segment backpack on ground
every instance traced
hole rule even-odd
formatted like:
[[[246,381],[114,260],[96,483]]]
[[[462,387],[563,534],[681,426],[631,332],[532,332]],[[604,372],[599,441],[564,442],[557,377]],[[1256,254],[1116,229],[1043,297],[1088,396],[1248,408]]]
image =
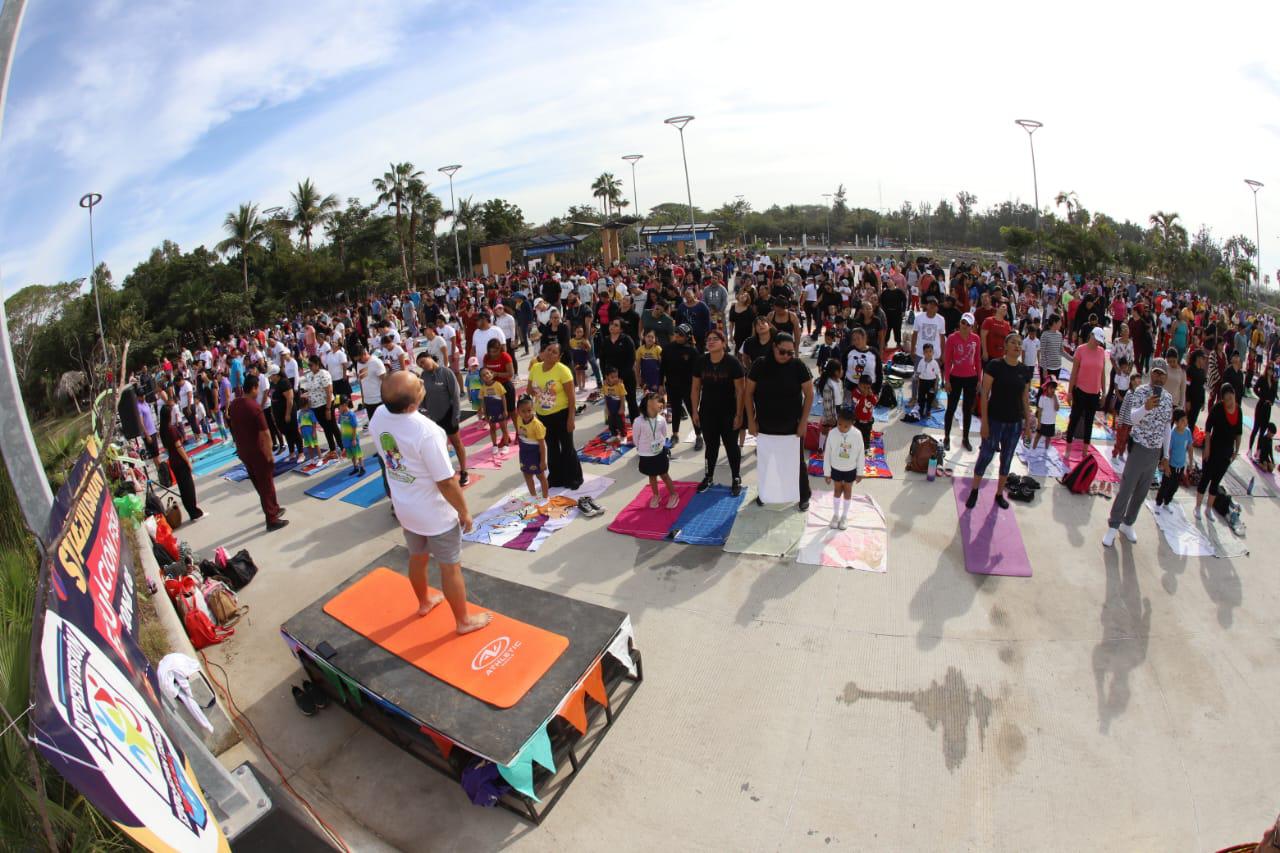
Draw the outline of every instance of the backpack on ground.
[[[1087,453],[1082,460],[1078,463],[1066,474],[1060,480],[1061,484],[1074,494],[1088,494],[1099,472],[1098,464],[1091,453]]]
[[[258,568],[247,550],[242,549],[232,557],[228,559],[226,565],[222,568],[221,573],[227,580],[233,590],[238,591],[248,585],[258,572]]]
[[[235,624],[247,609],[240,606],[237,598],[224,581],[219,578],[213,578],[205,580],[202,590],[210,614],[218,626],[229,627]]]
[[[806,430],[804,440],[804,448],[808,451],[818,451],[822,434],[821,425],[816,422],[809,422],[806,426]]]
[[[234,635],[234,628],[217,626],[209,615],[197,609],[192,609],[187,611],[186,615],[183,620],[184,626],[194,648],[198,650],[220,643]]]
[[[1220,489],[1213,497],[1213,507],[1214,511],[1224,518],[1228,518],[1233,508],[1233,502],[1230,495]]]
[[[897,395],[893,387],[886,381],[882,386],[879,396],[878,405],[890,408],[895,408],[898,404],[898,400]]]
[[[935,457],[939,446],[937,440],[926,434],[917,434],[912,440],[908,452],[906,470],[918,473],[927,474],[930,459]]]

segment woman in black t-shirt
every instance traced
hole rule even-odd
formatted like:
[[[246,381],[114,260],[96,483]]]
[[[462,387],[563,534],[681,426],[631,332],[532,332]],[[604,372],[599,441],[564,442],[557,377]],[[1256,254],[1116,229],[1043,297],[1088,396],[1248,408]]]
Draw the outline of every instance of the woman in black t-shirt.
[[[1186,406],[1189,425],[1194,429],[1200,413],[1204,406],[1206,391],[1206,356],[1202,350],[1196,349],[1191,352],[1188,358],[1186,368],[1187,383],[1186,398]]]
[[[1009,504],[1003,493],[1019,438],[1024,434],[1029,436],[1032,422],[1027,390],[1030,379],[1031,368],[1021,364],[1022,337],[1016,332],[1005,337],[1003,358],[989,360],[984,367],[981,392],[983,417],[981,430],[982,442],[965,506],[972,508],[976,505],[982,476],[998,449],[1000,456],[999,476],[995,502],[1000,508],[1008,508]]]
[[[756,316],[756,312],[752,302],[752,291],[749,287],[739,291],[735,301],[728,311],[729,326],[732,332],[732,340],[734,345],[739,347],[752,335]]]
[[[742,365],[745,370],[749,371],[752,365],[758,360],[770,354],[772,348],[773,334],[773,327],[766,315],[757,315],[754,321],[754,327],[755,333],[739,344],[738,349],[742,357]]]
[[[1206,421],[1204,448],[1202,454],[1202,469],[1196,495],[1195,516],[1200,517],[1205,492],[1210,491],[1215,496],[1219,493],[1220,483],[1237,454],[1243,431],[1243,418],[1234,386],[1224,383],[1220,389],[1218,402],[1211,409]]]
[[[705,473],[697,491],[704,491],[712,485],[720,447],[723,441],[732,479],[731,494],[736,497],[741,493],[739,436],[743,419],[745,373],[741,364],[728,350],[724,334],[716,329],[708,333],[706,342],[707,350],[694,367],[691,394],[694,424],[701,429],[705,442]]]

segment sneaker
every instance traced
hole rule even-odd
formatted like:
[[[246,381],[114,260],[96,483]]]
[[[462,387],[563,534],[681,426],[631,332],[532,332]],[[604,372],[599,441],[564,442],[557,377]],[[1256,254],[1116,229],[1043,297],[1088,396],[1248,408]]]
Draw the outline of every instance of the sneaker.
[[[809,508],[810,501],[807,499],[801,501],[798,505],[798,510],[801,512],[807,512]]]
[[[1194,508],[1194,517],[1199,520],[1202,516],[1202,506],[1197,504]]]
[[[1123,524],[1119,527],[1119,530],[1124,536],[1127,539],[1132,543],[1137,543],[1138,539],[1137,538],[1136,532],[1131,525]]]
[[[1117,530],[1116,528],[1108,528],[1102,540],[1102,545],[1109,548],[1113,546],[1116,538]]]
[[[465,469],[459,472],[459,485],[465,487],[469,482],[469,474]]]
[[[834,530],[838,529],[838,525],[839,521],[838,517],[833,515],[829,523],[829,528]]]
[[[842,515],[838,520],[837,525],[839,530],[847,530],[847,519]]]
[[[317,707],[314,701],[306,690],[295,685],[291,687],[291,692],[296,705],[302,714],[309,717],[315,715]]]
[[[323,709],[328,707],[329,701],[328,696],[324,689],[314,682],[306,679],[303,683],[303,691],[311,700],[317,709]]]
[[[731,490],[731,496],[736,497],[740,495],[742,490],[742,483],[740,477],[734,477],[732,481]]]
[[[696,490],[698,493],[702,493],[709,489],[713,484],[714,482],[712,474],[708,473],[699,483]]]
[[[978,490],[974,489],[970,491],[970,493],[965,502],[965,506],[969,509],[975,508],[979,494]]]
[[[290,522],[286,519],[281,518],[273,522],[266,525],[267,532],[272,532],[288,526]]]
[[[995,504],[1002,509],[1007,509],[1011,506],[1003,493],[997,493],[994,500]]]
[[[695,438],[693,450],[697,451],[701,451],[704,447],[704,441],[702,435],[696,435]]]

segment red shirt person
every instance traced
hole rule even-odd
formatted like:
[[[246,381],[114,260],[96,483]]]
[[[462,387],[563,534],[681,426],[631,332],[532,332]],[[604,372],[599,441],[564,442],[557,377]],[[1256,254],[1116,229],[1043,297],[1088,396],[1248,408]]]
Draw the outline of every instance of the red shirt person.
[[[250,480],[259,496],[268,531],[278,530],[289,522],[281,517],[284,511],[278,506],[274,485],[274,459],[270,434],[264,414],[256,399],[256,391],[259,378],[255,373],[245,377],[243,384],[243,393],[237,388],[237,395],[228,408],[227,420],[239,457],[244,465]]]

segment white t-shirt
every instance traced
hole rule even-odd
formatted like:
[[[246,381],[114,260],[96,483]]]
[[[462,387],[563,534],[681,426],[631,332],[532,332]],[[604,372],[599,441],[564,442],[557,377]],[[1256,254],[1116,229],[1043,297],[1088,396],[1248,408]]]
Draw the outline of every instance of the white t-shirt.
[[[804,298],[806,302],[817,302],[817,287],[815,283],[809,280],[804,287]]]
[[[381,406],[370,421],[370,430],[375,438],[375,447],[384,465],[392,501],[398,521],[405,530],[427,537],[445,534],[457,526],[459,522],[458,513],[440,492],[437,483],[454,477],[454,470],[449,458],[446,434],[441,427],[417,411],[401,414],[393,413]]]
[[[482,330],[477,328],[473,334],[472,346],[474,355],[482,360],[487,351],[487,345],[490,340],[498,340],[505,348],[506,338],[501,329],[491,324],[489,328]]]
[[[346,379],[346,365],[350,362],[344,350],[338,349],[326,353],[323,357],[323,363],[325,368],[334,380],[342,380]]]
[[[504,310],[502,314],[495,316],[494,325],[504,334],[504,342],[514,340],[517,332],[515,318]]]
[[[188,407],[192,404],[194,391],[194,387],[189,381],[183,380],[178,389],[178,398],[179,406],[184,409]]]
[[[289,359],[283,363],[282,370],[283,375],[292,382],[295,388],[299,372],[298,363],[296,359]]]
[[[363,403],[368,405],[381,403],[381,388],[382,380],[387,371],[383,362],[378,357],[373,356],[366,362],[358,363],[357,368],[357,375],[360,381]]]
[[[940,378],[941,373],[939,363],[936,358],[925,360],[922,359],[916,369],[916,377],[921,380],[936,380]]]
[[[1056,424],[1058,406],[1058,402],[1055,395],[1046,395],[1039,401],[1040,413],[1039,424],[1044,425]]]
[[[1036,366],[1038,363],[1038,355],[1040,348],[1040,339],[1029,337],[1024,339],[1022,344],[1023,360],[1024,365]]]
[[[839,428],[831,430],[827,435],[823,456],[824,468],[824,476],[829,477],[833,470],[844,471],[861,471],[865,463],[865,448],[861,432],[854,427],[843,433]]]
[[[403,368],[404,359],[406,354],[404,350],[397,344],[392,344],[389,350],[380,347],[374,352],[374,356],[382,361],[388,372],[394,372]]]
[[[945,330],[945,320],[940,313],[931,318],[923,310],[915,314],[913,329],[914,329],[914,355],[923,358],[923,349],[925,344],[932,344],[935,357],[943,352],[943,337]]]

